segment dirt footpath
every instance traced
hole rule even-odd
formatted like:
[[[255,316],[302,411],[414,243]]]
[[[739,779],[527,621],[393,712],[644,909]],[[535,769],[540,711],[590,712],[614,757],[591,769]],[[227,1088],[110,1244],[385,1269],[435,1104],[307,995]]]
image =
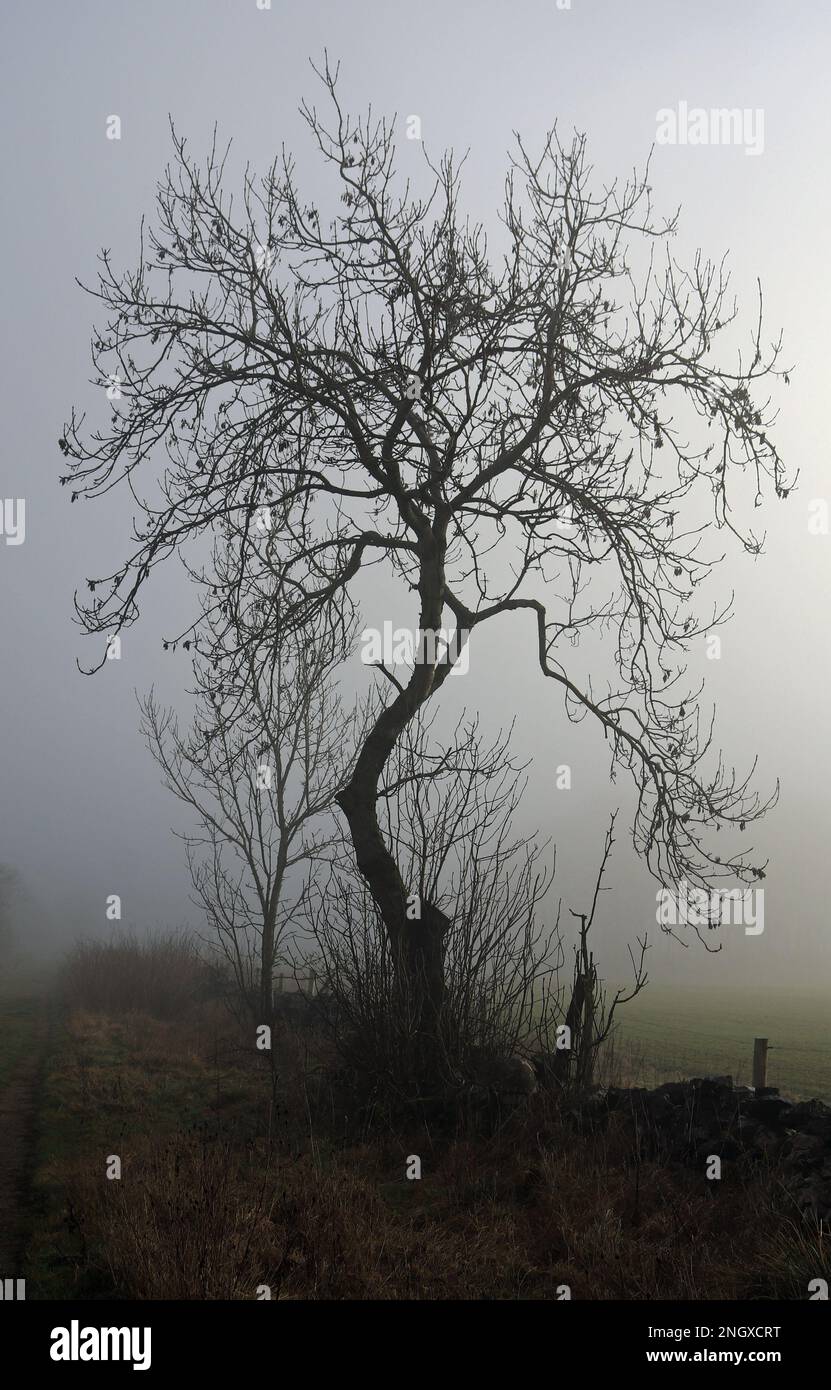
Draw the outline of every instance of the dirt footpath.
[[[0,1149],[0,1279],[21,1277],[28,1227],[26,1208],[34,1155],[35,1121],[44,1060],[49,1034],[49,1014],[45,998],[0,998]]]

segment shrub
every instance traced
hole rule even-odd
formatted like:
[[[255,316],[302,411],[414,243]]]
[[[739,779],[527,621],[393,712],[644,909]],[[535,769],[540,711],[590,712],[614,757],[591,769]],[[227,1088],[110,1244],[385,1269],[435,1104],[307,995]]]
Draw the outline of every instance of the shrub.
[[[84,940],[77,942],[69,953],[60,972],[59,991],[64,1002],[71,1008],[118,1015],[137,1010],[161,1019],[181,1018],[205,990],[209,975],[208,969],[200,959],[194,942],[184,933],[153,933],[141,939],[131,934],[104,942]]]

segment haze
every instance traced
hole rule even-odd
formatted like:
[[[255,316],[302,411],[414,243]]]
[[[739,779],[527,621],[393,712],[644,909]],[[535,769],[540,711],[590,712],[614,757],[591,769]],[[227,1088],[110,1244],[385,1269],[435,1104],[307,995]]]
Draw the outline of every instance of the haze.
[[[829,284],[826,65],[831,29],[827,10],[812,3],[576,0],[564,11],[551,0],[422,0],[422,4],[283,2],[261,11],[253,0],[89,0],[72,4],[5,4],[2,19],[5,214],[0,229],[5,274],[0,498],[26,498],[26,543],[0,546],[1,861],[19,871],[30,899],[25,928],[51,948],[79,933],[106,934],[105,897],[121,894],[126,926],[177,925],[195,919],[182,847],[169,830],[185,826],[139,737],[135,695],[152,685],[186,714],[187,656],[161,650],[193,612],[193,594],[175,561],[159,570],[137,623],[123,635],[123,657],[88,679],[75,668],[101,656],[73,623],[73,591],[112,567],[130,536],[131,500],[121,488],[98,502],[73,506],[59,483],[58,435],[72,403],[94,409],[87,348],[97,306],[74,283],[94,281],[98,248],[110,247],[117,269],[135,261],[141,215],[152,215],[155,184],[171,154],[168,114],[196,152],[207,149],[214,124],[234,143],[234,167],[264,168],[284,141],[312,189],[321,169],[296,106],[319,95],[307,58],[341,60],[342,101],[352,110],[397,114],[401,176],[417,170],[419,143],[406,139],[406,117],[417,113],[429,153],[468,149],[462,204],[497,235],[507,151],[515,128],[533,149],[553,122],[586,131],[599,181],[626,175],[648,157],[664,107],[734,108],[764,112],[763,150],[750,156],[741,145],[656,145],[651,171],[655,207],[667,215],[683,204],[675,256],[688,264],[698,246],[716,261],[727,251],[745,326],[753,325],[757,276],[764,286],[767,339],[784,334],[784,362],[795,364],[790,388],[779,393],[778,446],[800,485],[785,502],[767,504],[752,523],[767,534],[764,554],[753,560],[731,544],[712,591],[726,598],[735,590],[735,618],[722,632],[722,660],[698,662],[717,712],[716,740],[740,771],[759,753],[758,786],[764,793],[780,778],[780,803],[753,836],[758,855],[769,857],[763,934],[724,927],[717,956],[661,937],[655,925],[655,886],[628,846],[629,786],[609,786],[607,749],[597,728],[568,724],[559,697],[538,673],[531,623],[507,623],[476,638],[468,674],[450,682],[446,714],[479,709],[487,731],[516,718],[515,751],[533,761],[522,826],[557,842],[558,891],[566,909],[588,902],[610,809],[620,806],[617,848],[596,933],[602,974],[625,979],[626,943],[649,927],[654,981],[824,989],[831,980],[826,894],[831,726],[827,717],[831,537],[809,531],[810,503],[829,494],[829,447],[826,434]],[[367,595],[366,621],[408,622],[410,611],[393,588]],[[556,791],[555,767],[572,767],[573,789]],[[121,141],[105,138],[110,114],[122,118]],[[361,689],[365,672],[345,676]]]

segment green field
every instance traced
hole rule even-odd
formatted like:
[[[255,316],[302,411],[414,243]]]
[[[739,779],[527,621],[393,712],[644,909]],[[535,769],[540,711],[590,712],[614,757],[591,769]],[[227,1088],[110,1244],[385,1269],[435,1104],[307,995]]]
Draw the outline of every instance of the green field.
[[[769,1038],[768,1085],[778,1086],[783,1094],[792,1098],[819,1098],[831,1104],[831,1000],[828,996],[754,990],[752,995],[734,991],[704,990],[667,991],[648,987],[641,997],[619,1010],[620,1026],[615,1044],[622,1083],[651,1085],[663,1080],[708,1073],[731,1074],[736,1085],[750,1084],[754,1037]]]

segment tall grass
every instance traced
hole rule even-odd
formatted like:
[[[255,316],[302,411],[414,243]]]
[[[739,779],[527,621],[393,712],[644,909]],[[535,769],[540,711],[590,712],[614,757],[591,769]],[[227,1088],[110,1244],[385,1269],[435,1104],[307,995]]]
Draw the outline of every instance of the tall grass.
[[[187,934],[171,931],[149,934],[142,938],[130,933],[105,942],[81,940],[70,950],[59,974],[59,995],[69,1008],[115,1015],[138,1011],[163,1020],[182,1018],[205,992],[210,974],[208,967],[200,960],[195,943]]]

